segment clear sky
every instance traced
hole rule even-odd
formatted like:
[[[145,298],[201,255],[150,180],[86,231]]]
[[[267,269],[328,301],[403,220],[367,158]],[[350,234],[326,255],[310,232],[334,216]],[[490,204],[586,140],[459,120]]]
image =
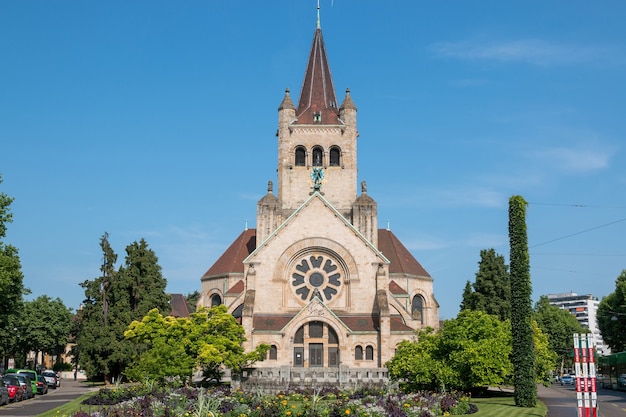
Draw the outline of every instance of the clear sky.
[[[256,203],[266,192],[268,180],[277,181],[277,109],[287,87],[297,101],[316,23],[316,0],[147,1],[7,0],[0,2],[0,191],[16,198],[11,207],[14,217],[5,240],[19,249],[30,299],[43,294],[59,298],[76,310],[85,296],[79,283],[98,276],[101,262],[100,238],[106,231],[121,264],[127,245],[144,237],[157,255],[170,292],[186,294],[200,289],[200,278],[246,226],[255,227]],[[443,320],[456,316],[465,282],[475,278],[481,249],[493,248],[508,261],[508,199],[520,194],[529,202],[527,218],[534,299],[542,294],[568,292],[606,296],[615,289],[615,279],[626,266],[626,174],[624,145],[626,137],[626,1],[421,1],[321,0],[321,24],[339,101],[348,87],[359,112],[358,181],[367,180],[368,194],[378,202],[380,228],[388,225],[435,279],[434,287]]]

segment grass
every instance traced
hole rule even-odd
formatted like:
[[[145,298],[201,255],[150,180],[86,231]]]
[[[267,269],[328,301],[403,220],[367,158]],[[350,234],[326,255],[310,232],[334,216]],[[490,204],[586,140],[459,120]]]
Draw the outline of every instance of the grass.
[[[81,402],[92,395],[96,394],[96,392],[91,392],[82,395],[79,397],[61,406],[48,411],[37,415],[37,417],[67,417],[71,416],[82,409],[86,411],[86,406],[81,404]]]
[[[477,406],[479,410],[477,413],[470,415],[473,417],[499,417],[503,416],[512,417],[545,417],[547,414],[547,407],[538,400],[537,406],[533,408],[525,408],[515,406],[514,398],[512,393],[490,391],[485,397],[472,397],[471,402]]]

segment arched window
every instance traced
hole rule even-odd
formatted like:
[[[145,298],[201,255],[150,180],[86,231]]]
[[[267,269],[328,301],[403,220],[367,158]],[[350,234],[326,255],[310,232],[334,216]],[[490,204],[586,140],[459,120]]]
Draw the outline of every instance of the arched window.
[[[318,321],[314,321],[309,324],[309,337],[314,338],[319,338],[323,337],[323,323]]]
[[[420,295],[419,294],[414,296],[412,301],[411,308],[411,312],[412,318],[421,321],[423,321],[423,314],[424,298]]]
[[[334,146],[330,148],[330,153],[329,157],[330,157],[329,165],[332,166],[340,166],[341,162],[340,160],[341,158],[341,152],[339,148],[339,147]]]
[[[211,307],[218,306],[222,304],[222,300],[219,294],[215,294],[211,296]]]
[[[296,332],[294,336],[294,343],[299,344],[305,343],[304,342],[304,327],[300,327]]]
[[[306,164],[306,150],[304,147],[300,146],[296,148],[295,153],[295,165],[298,166],[305,166]]]
[[[314,147],[312,153],[313,158],[312,165],[315,166],[322,166],[323,164],[323,149],[320,147]]]
[[[370,345],[369,344],[366,348],[366,354],[365,356],[366,360],[372,360],[374,359],[373,354],[373,347]]]
[[[236,319],[239,324],[241,324],[242,320],[242,316],[244,304],[240,304],[232,313],[233,317]]]
[[[269,359],[272,360],[277,360],[277,346],[275,345],[271,345],[269,352]]]
[[[362,346],[358,345],[355,349],[355,360],[363,360],[363,350]]]

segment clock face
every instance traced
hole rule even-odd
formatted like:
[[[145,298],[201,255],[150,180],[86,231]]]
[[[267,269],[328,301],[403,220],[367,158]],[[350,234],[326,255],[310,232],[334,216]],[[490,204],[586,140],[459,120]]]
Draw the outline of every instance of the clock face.
[[[335,259],[327,254],[305,255],[295,265],[292,270],[291,278],[292,278],[291,284],[295,293],[301,300],[306,301],[310,300],[317,295],[325,302],[332,300],[335,295],[339,292],[341,286],[342,272]]]

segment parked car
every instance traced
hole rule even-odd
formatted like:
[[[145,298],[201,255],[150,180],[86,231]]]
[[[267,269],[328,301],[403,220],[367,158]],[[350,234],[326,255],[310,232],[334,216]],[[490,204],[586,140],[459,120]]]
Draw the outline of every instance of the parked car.
[[[16,374],[26,376],[29,380],[31,384],[31,389],[33,393],[37,393],[37,383],[38,375],[36,371],[28,369],[8,369],[5,374]]]
[[[19,382],[22,387],[23,387],[24,391],[23,399],[29,399],[34,397],[34,393],[37,392],[32,390],[32,385],[30,379],[26,376],[18,374],[15,374],[15,375]],[[35,385],[36,387],[36,382]]]
[[[13,402],[21,401],[24,397],[24,390],[21,385],[19,381],[15,375],[6,375],[2,378],[3,384],[7,387],[10,401]]]
[[[8,388],[5,384],[1,378],[0,380],[0,406],[7,404],[9,404],[10,398],[9,400],[9,395]]]
[[[61,382],[59,377],[55,372],[50,370],[45,370],[47,371],[43,371],[41,375],[44,377],[47,383],[50,388],[55,388],[60,387]]]
[[[48,393],[48,384],[44,377],[40,375],[39,377],[38,375],[37,386],[37,393],[43,395]]]
[[[566,374],[562,376],[560,382],[561,385],[574,385],[574,377],[568,374]]]

